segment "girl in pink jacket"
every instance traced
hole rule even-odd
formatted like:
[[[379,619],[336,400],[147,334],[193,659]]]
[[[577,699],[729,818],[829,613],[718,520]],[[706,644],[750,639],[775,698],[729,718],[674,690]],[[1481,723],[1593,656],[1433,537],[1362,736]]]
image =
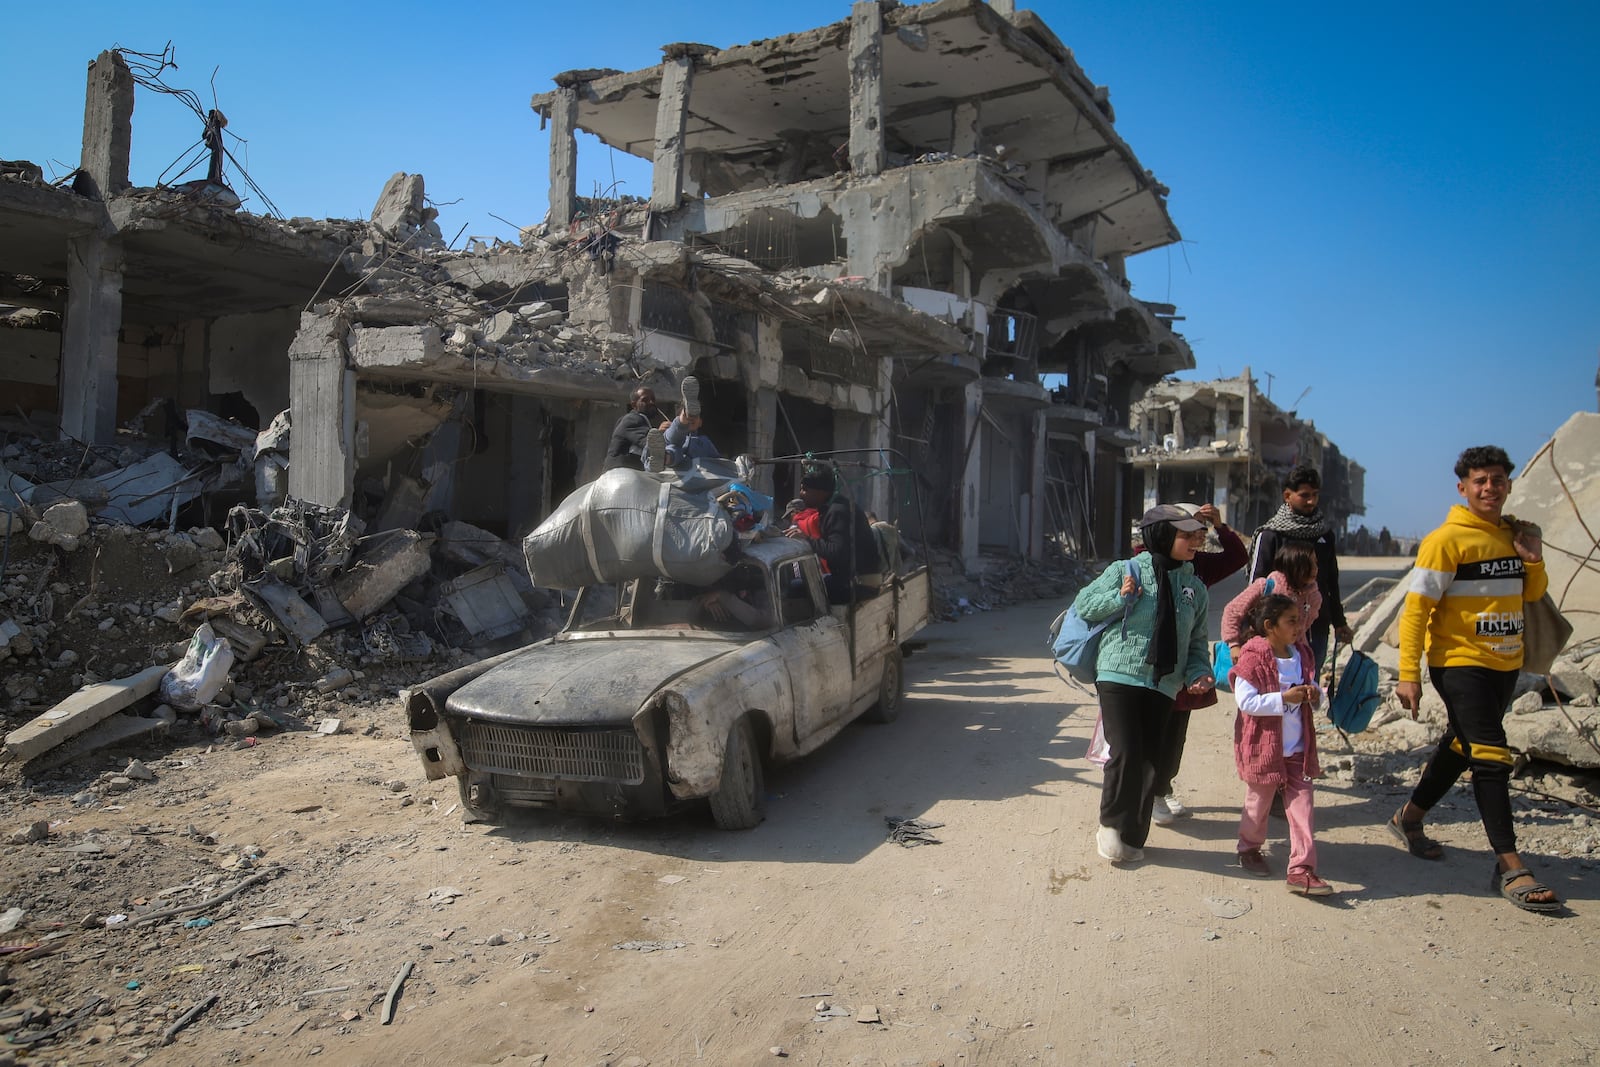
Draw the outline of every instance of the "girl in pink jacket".
[[[1271,877],[1271,870],[1261,849],[1267,838],[1269,812],[1274,795],[1282,790],[1290,844],[1287,887],[1291,893],[1308,896],[1328,896],[1335,890],[1316,874],[1313,779],[1320,775],[1312,711],[1323,695],[1314,680],[1314,658],[1303,640],[1302,606],[1294,597],[1276,594],[1263,597],[1252,620],[1257,634],[1245,643],[1230,674],[1237,707],[1234,748],[1237,771],[1248,788],[1241,815],[1237,852],[1241,868],[1257,877]]]
[[[1224,608],[1220,630],[1221,637],[1236,660],[1250,633],[1248,623],[1251,613],[1268,593],[1269,582],[1271,592],[1292,598],[1300,608],[1303,635],[1320,614],[1323,599],[1317,580],[1318,569],[1315,551],[1310,542],[1284,540],[1273,557],[1273,570],[1267,577],[1255,579]],[[1308,639],[1302,635],[1301,639],[1310,648]]]

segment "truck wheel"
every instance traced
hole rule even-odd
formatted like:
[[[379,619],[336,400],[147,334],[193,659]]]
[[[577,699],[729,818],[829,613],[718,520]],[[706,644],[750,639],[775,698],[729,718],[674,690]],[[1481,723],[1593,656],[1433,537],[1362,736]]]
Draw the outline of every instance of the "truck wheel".
[[[898,649],[892,649],[885,655],[877,702],[864,713],[863,718],[869,722],[884,724],[892,722],[898,717],[903,697],[902,657]]]
[[[761,757],[755,743],[755,733],[747,715],[735,724],[726,742],[720,783],[709,799],[712,816],[717,826],[726,830],[750,829],[764,820],[764,776]]]
[[[464,818],[463,822],[498,823],[502,821],[502,811],[486,781],[471,782],[467,775],[458,776],[458,786]]]

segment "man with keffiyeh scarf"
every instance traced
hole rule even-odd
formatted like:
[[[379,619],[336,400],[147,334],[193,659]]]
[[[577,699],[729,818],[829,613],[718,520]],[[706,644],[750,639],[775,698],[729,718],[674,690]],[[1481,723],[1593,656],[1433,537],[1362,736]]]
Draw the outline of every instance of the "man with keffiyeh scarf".
[[[1102,635],[1096,659],[1096,683],[1103,728],[1111,753],[1104,770],[1097,852],[1113,863],[1140,862],[1150,826],[1163,739],[1179,688],[1198,694],[1213,688],[1207,633],[1208,591],[1190,563],[1200,542],[1180,534],[1205,527],[1181,508],[1159,504],[1140,519],[1141,539],[1147,550],[1134,558],[1139,578],[1131,576],[1124,561],[1115,562],[1076,596],[1073,607],[1087,624],[1111,620]]]
[[[1335,535],[1330,522],[1320,509],[1320,475],[1314,467],[1302,465],[1292,469],[1283,481],[1283,502],[1278,512],[1258,528],[1254,537],[1249,582],[1271,574],[1278,546],[1284,539],[1305,541],[1313,546],[1318,564],[1317,584],[1322,594],[1322,610],[1308,631],[1308,639],[1314,655],[1316,667],[1320,673],[1328,651],[1330,629],[1343,642],[1348,643],[1353,635],[1346,621],[1340,590]]]

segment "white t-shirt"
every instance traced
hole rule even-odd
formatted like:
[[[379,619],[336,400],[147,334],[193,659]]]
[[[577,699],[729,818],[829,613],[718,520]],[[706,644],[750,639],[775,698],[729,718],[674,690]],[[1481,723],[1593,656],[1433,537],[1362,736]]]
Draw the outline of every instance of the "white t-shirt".
[[[1298,652],[1292,649],[1288,658],[1275,658],[1279,681],[1279,692],[1260,693],[1243,678],[1235,678],[1233,691],[1238,708],[1246,714],[1258,716],[1277,716],[1283,718],[1283,751],[1285,756],[1296,754],[1304,750],[1302,718],[1299,714],[1285,715],[1285,703],[1281,692],[1302,683],[1301,661]]]

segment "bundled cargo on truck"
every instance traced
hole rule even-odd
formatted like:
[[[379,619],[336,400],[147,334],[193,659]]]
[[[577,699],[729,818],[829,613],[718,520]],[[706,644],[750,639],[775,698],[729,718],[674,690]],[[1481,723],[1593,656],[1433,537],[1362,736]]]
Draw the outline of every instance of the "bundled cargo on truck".
[[[750,526],[755,515],[770,510],[770,501],[741,484],[738,466],[723,460],[700,460],[681,470],[653,474],[624,468],[612,469],[568,496],[545,521],[524,539],[523,548],[529,574],[536,586],[567,589],[637,578],[662,577],[693,585],[710,586],[732,569],[729,550]]]

